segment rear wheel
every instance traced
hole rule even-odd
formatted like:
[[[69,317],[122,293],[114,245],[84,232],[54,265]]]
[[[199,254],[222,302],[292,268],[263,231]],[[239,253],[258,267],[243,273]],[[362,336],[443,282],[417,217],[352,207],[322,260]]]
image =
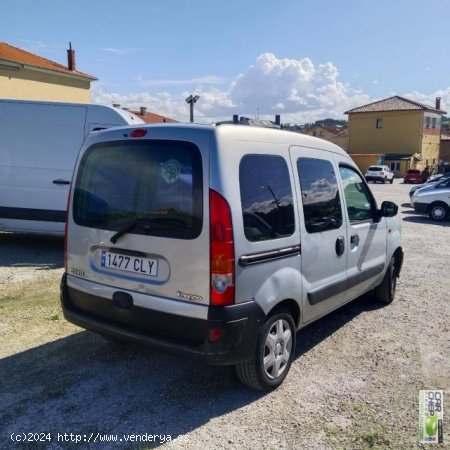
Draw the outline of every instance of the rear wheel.
[[[292,317],[289,312],[282,311],[268,318],[261,330],[258,339],[255,355],[251,360],[242,363],[236,364],[235,368],[238,377],[243,384],[255,389],[265,391],[270,391],[276,388],[283,382],[289,371],[294,355],[296,342],[295,325]]]
[[[394,177],[392,177],[390,181],[390,184],[393,184]]]
[[[428,212],[430,218],[435,221],[440,221],[444,220],[448,215],[449,217],[449,208],[445,203],[437,202],[430,205]]]
[[[376,299],[382,303],[386,304],[390,304],[394,299],[396,290],[397,278],[397,273],[395,257],[392,258],[382,282],[374,289],[374,294]]]

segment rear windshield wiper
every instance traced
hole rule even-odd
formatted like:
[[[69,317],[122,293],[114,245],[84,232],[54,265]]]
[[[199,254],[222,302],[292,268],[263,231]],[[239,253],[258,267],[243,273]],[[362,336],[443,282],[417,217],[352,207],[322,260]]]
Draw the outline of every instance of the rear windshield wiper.
[[[158,218],[139,218],[132,221],[128,223],[117,231],[110,239],[111,243],[115,244],[123,235],[128,233],[135,229],[141,229],[145,232],[149,233],[151,230],[164,228],[166,229],[168,227],[178,229],[187,227],[184,221],[175,219],[169,219],[157,217]]]

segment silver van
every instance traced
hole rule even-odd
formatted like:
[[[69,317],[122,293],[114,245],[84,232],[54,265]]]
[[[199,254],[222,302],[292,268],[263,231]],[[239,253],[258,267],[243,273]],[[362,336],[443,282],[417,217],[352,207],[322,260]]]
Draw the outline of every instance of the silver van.
[[[385,201],[379,208],[364,178],[345,151],[326,141],[291,132],[239,125],[200,126],[196,125],[167,124],[138,127],[125,127],[102,131],[88,137],[79,155],[72,184],[66,230],[66,271],[61,282],[61,299],[66,320],[114,339],[147,344],[161,350],[190,355],[211,364],[233,364],[241,381],[250,387],[268,391],[280,385],[288,373],[295,353],[296,331],[366,292],[373,290],[378,301],[390,303],[393,299],[403,260],[400,225],[395,203]]]

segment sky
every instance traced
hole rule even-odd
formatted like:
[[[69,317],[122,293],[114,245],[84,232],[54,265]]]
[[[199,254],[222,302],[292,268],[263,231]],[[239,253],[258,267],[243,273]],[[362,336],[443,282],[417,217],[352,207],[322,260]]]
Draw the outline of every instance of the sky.
[[[207,123],[232,118],[233,114],[254,118],[272,119],[280,113],[282,123],[307,123],[326,118],[346,119],[344,112],[352,108],[395,95],[400,95],[433,106],[437,96],[442,97],[441,108],[450,112],[450,23],[448,11],[450,0],[206,0],[135,0],[131,2],[114,0],[16,0],[12,2],[0,1],[0,40],[63,64],[67,62],[66,50],[70,41],[76,53],[76,68],[99,79],[92,85],[92,100],[97,103],[118,103],[125,107],[136,108],[143,105],[150,111],[182,121],[189,121],[189,105],[184,101],[191,93],[201,96],[195,106],[195,122]]]

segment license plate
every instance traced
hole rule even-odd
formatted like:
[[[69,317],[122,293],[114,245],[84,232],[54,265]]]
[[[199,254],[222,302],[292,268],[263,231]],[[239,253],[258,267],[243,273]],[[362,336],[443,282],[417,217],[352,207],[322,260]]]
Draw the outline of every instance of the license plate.
[[[151,276],[157,276],[157,271],[158,261],[155,259],[125,255],[103,251],[101,261],[101,266],[110,269],[114,269],[127,272],[141,274]]]

